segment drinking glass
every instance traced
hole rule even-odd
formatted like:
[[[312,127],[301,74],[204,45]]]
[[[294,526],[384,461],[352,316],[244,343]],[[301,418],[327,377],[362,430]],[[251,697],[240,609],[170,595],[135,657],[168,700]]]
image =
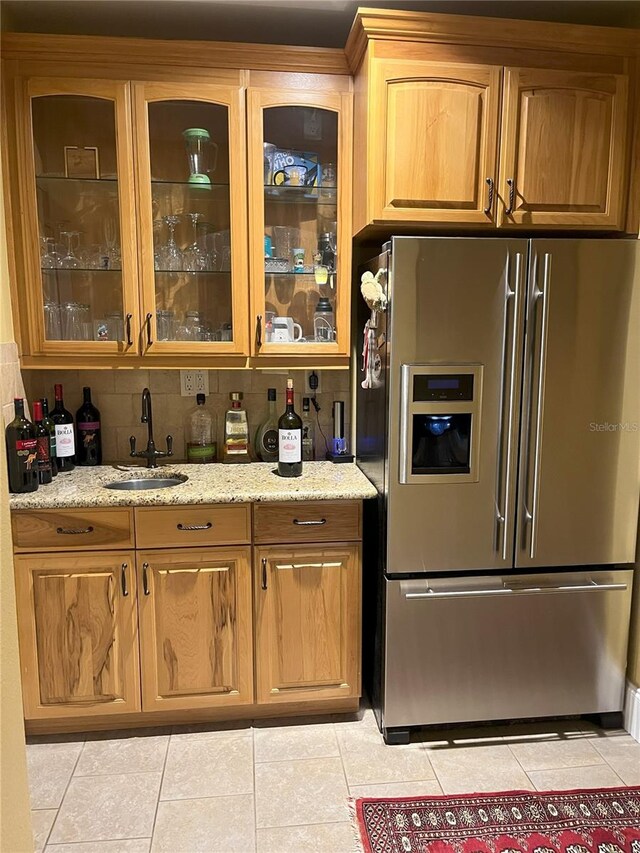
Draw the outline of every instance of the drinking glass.
[[[61,304],[61,317],[62,339],[68,341],[73,341],[82,340],[82,322],[81,317],[83,312],[79,303],[70,301]]]
[[[204,339],[205,329],[200,316],[200,312],[196,310],[186,311],[184,322],[176,331],[176,340],[187,341],[200,341]]]
[[[80,233],[79,231],[61,231],[60,236],[67,242],[65,253],[60,262],[60,268],[67,269],[74,269],[79,268],[80,264],[78,257],[74,254],[74,243],[77,250]]]
[[[188,215],[191,220],[193,228],[193,242],[185,249],[183,257],[183,266],[184,270],[194,272],[207,270],[208,266],[208,259],[206,251],[203,250],[198,243],[198,223],[202,216],[202,213],[189,213]]]
[[[78,313],[79,337],[77,340],[87,341],[92,340],[93,334],[92,324],[90,318],[90,307],[88,304],[80,303]]]
[[[157,339],[160,341],[168,341],[174,339],[175,327],[175,316],[173,311],[167,310],[158,310],[156,313],[156,318],[157,322],[156,326],[157,330]]]
[[[180,216],[171,214],[163,217],[164,221],[167,226],[169,233],[168,241],[160,250],[159,257],[161,269],[168,271],[179,271],[183,269],[183,253],[177,245],[175,241],[175,229],[180,220]]]
[[[119,311],[113,311],[106,314],[105,320],[107,325],[109,341],[124,341],[124,326],[122,313]]]
[[[272,230],[275,249],[275,257],[279,258],[286,259],[290,268],[293,249],[301,245],[300,228],[285,226],[273,226]]]
[[[60,340],[62,336],[61,333],[61,322],[60,305],[56,302],[47,300],[44,305],[45,329],[45,338],[48,340]]]

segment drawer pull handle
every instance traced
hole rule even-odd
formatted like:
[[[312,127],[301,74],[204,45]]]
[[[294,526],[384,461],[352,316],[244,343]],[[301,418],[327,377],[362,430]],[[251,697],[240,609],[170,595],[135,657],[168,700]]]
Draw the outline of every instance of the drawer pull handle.
[[[190,531],[207,530],[211,529],[213,525],[212,522],[207,522],[206,524],[198,525],[184,525],[180,523],[177,524],[177,529],[181,531]]]
[[[143,590],[145,596],[151,595],[148,584],[148,576],[147,572],[149,565],[147,562],[144,562],[142,568]]]
[[[121,579],[122,593],[123,597],[128,597],[127,577],[126,572],[129,565],[124,561],[121,565]]]
[[[85,528],[67,528],[57,527],[57,534],[65,535],[88,534],[92,533],[94,531],[94,527],[91,525]]]
[[[327,520],[323,518],[319,520],[303,520],[293,519],[293,524],[299,526],[321,526],[326,524]]]
[[[263,557],[261,561],[262,569],[262,581],[261,585],[263,590],[267,591],[267,559]]]

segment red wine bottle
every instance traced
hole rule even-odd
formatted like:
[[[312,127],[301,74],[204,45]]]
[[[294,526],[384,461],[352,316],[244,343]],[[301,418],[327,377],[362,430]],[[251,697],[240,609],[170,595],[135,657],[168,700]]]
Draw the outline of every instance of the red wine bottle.
[[[37,447],[36,431],[34,426],[24,415],[24,399],[15,397],[14,401],[15,415],[14,419],[6,428],[5,434],[9,482],[9,490],[13,493],[26,493],[36,491],[38,487]]]
[[[100,417],[100,411],[91,403],[91,387],[83,387],[83,403],[76,413],[76,425],[78,442],[76,458],[78,466],[96,466],[102,464],[101,430]]]
[[[38,479],[39,485],[45,485],[52,482],[52,472],[50,452],[50,440],[49,433],[43,422],[42,403],[36,400],[33,404],[33,414],[37,446],[36,450],[37,454],[37,463]]]
[[[55,407],[50,416],[55,424],[56,446],[56,455],[59,473],[71,472],[75,467],[75,438],[73,422],[73,418],[70,412],[64,408],[62,384],[55,384]]]
[[[278,424],[278,474],[283,477],[297,477],[302,475],[302,420],[294,409],[294,399],[293,380],[288,379],[286,393],[286,409],[279,419]]]
[[[46,397],[40,399],[43,416],[42,421],[49,434],[50,450],[50,457],[53,477],[57,476],[58,470],[56,454],[55,424],[49,414],[48,400]]]

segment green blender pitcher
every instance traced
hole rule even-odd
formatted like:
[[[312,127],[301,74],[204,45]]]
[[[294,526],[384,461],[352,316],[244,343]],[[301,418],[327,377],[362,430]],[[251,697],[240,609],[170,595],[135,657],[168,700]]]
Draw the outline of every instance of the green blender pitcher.
[[[190,174],[187,183],[198,185],[210,189],[211,185],[209,174],[215,170],[217,158],[217,145],[211,139],[209,132],[202,128],[187,128],[183,133],[188,158]]]

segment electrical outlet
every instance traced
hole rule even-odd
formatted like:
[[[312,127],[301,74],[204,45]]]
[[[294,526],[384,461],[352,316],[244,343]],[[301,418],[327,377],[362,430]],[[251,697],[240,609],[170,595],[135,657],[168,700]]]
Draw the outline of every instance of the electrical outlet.
[[[181,392],[181,396],[194,396],[200,393],[209,394],[209,377],[207,371],[199,370],[180,370]]]
[[[305,392],[304,396],[312,396],[321,393],[321,376],[320,372],[314,370],[312,371],[305,371]],[[317,381],[317,387],[313,388],[312,389],[310,381],[311,377],[315,377],[314,386]]]

